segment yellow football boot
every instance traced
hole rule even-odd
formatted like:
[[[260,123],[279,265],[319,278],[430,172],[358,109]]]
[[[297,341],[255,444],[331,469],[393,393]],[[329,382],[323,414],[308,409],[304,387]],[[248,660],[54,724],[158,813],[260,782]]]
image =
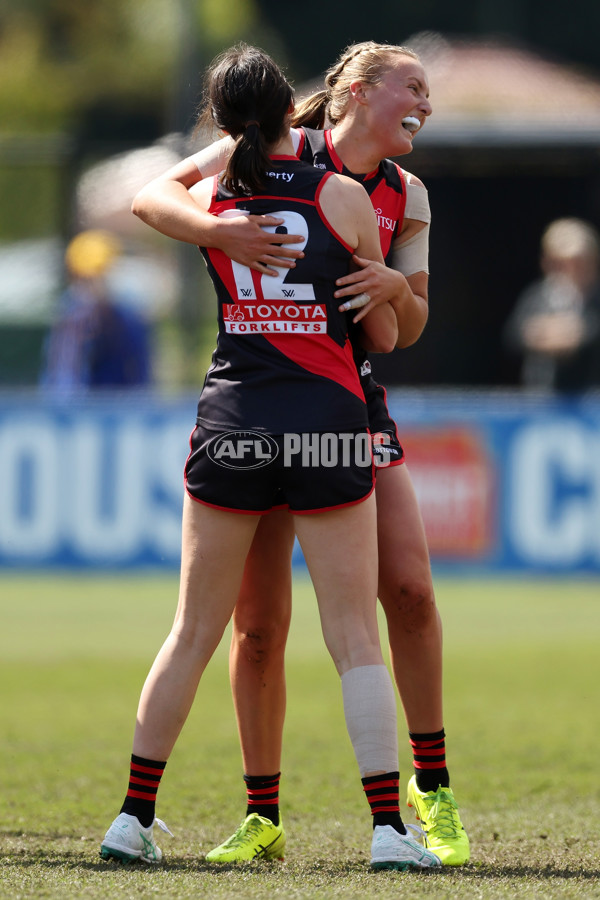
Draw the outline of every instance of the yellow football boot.
[[[267,860],[282,859],[286,840],[280,816],[278,825],[274,825],[271,820],[254,813],[246,818],[233,835],[222,844],[209,852],[206,856],[206,861],[222,863],[250,861],[256,859],[263,859]]]
[[[437,855],[444,866],[457,866],[466,863],[470,856],[469,840],[458,813],[458,806],[451,789],[439,786],[436,792],[422,792],[418,789],[415,775],[408,782],[407,800],[408,806],[414,808],[416,817],[424,833],[425,845]]]

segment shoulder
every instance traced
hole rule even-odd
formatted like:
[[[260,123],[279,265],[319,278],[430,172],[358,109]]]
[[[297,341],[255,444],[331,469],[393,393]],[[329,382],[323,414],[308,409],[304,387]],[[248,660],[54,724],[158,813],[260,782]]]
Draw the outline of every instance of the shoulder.
[[[540,278],[529,284],[522,290],[517,299],[515,306],[520,312],[527,312],[538,311],[547,307],[551,296],[548,282],[545,278]]]
[[[342,236],[347,241],[353,245],[356,239],[355,231],[359,222],[365,224],[372,218],[375,224],[375,212],[370,198],[362,185],[349,177],[334,173],[323,177],[322,185],[319,195],[319,203],[322,213],[328,221]]]
[[[402,169],[403,176],[407,186],[412,186],[425,188],[425,185],[421,179],[412,173],[406,170]]]
[[[413,220],[427,224],[431,223],[431,211],[427,189],[421,179],[409,172],[403,170],[403,173],[406,186],[406,197],[405,220]]]
[[[147,323],[141,312],[135,307],[133,298],[126,295],[119,295],[115,301],[113,307],[118,316],[125,324],[134,329],[145,329]]]
[[[187,158],[187,162],[195,166],[199,173],[204,178],[220,173],[226,166],[235,145],[235,141],[230,136],[226,136],[192,155]]]
[[[381,161],[379,169],[387,184],[395,188],[401,192],[404,192],[406,188],[406,177],[407,173],[396,163],[392,160],[386,158]]]
[[[335,173],[329,173],[322,177],[323,185],[322,191],[327,190],[329,194],[337,194],[337,196],[346,198],[349,202],[362,203],[366,202],[370,204],[370,200],[366,191],[362,184],[347,176]]]
[[[329,150],[326,139],[326,131],[319,129],[313,129],[306,126],[302,126],[296,129],[292,129],[292,133],[296,130],[298,137],[296,138],[292,135],[294,141],[298,140],[298,144],[297,155],[310,163],[319,155],[324,154],[329,155]]]

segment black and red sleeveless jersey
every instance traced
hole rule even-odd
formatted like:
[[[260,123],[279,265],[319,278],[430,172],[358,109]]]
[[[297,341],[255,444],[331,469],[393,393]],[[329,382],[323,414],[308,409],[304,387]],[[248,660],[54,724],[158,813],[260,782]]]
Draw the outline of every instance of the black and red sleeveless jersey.
[[[387,265],[391,264],[394,241],[400,232],[404,218],[406,203],[406,182],[401,167],[389,159],[382,160],[374,171],[366,174],[356,174],[347,169],[334,148],[330,130],[318,130],[302,127],[296,130],[301,137],[297,152],[299,158],[320,170],[332,171],[352,178],[362,184],[369,195],[377,216],[382,254]],[[360,329],[350,325],[350,336],[353,343],[355,364],[361,375],[361,383],[365,393],[376,389],[377,385],[370,373],[371,369],[366,352],[359,344]]]
[[[311,164],[317,169],[336,172],[347,176],[361,183],[369,195],[378,219],[381,248],[386,264],[390,263],[393,243],[400,231],[404,218],[406,203],[406,184],[402,169],[395,163],[388,159],[382,160],[374,171],[366,174],[356,174],[347,169],[339,157],[334,148],[330,130],[317,130],[303,127],[295,130],[299,133],[300,141],[297,152],[299,158]]]
[[[330,176],[290,156],[275,156],[264,196],[234,197],[215,179],[210,211],[216,215],[231,215],[233,210],[259,215],[270,214],[285,220],[277,230],[304,236],[301,245],[293,245],[306,253],[291,270],[281,269],[276,277],[261,274],[228,258],[221,250],[201,248],[217,293],[219,332],[216,348],[198,404],[198,422],[208,427],[263,430],[269,433],[335,431],[367,427],[367,412],[347,332],[347,321],[333,296],[335,280],[348,272],[352,249],[334,232],[322,213],[319,198],[323,185]]]

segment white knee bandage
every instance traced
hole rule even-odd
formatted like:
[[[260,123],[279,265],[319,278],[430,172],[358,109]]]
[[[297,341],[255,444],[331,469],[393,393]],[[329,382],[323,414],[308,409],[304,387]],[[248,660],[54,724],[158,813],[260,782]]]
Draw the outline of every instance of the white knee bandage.
[[[348,731],[362,778],[368,773],[398,771],[398,752],[396,706],[394,690],[389,673],[385,665],[371,665],[352,668],[341,676],[345,718]]]

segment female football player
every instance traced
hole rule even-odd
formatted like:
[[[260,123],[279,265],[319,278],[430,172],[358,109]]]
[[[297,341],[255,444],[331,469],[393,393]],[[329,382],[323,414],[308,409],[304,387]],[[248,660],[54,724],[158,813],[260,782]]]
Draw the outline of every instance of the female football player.
[[[346,274],[354,256],[383,263],[375,214],[364,188],[345,176],[319,170],[296,157],[289,125],[293,104],[291,87],[269,56],[244,44],[218,57],[209,70],[207,84],[210,116],[235,142],[223,176],[203,180],[194,191],[194,203],[214,217],[277,214],[288,230],[300,233],[304,255],[285,284],[235,263],[218,248],[203,251],[217,293],[219,328],[217,348],[200,397],[185,475],[180,596],[174,624],[148,675],[139,702],[127,794],[122,809],[102,840],[102,857],[157,862],[162,858],[153,831],[156,795],[163,770],[191,708],[202,673],[220,641],[240,591],[246,558],[262,517],[276,507],[286,508],[305,555],[317,596],[325,641],[341,679],[345,718],[374,821],[370,864],[375,868],[437,868],[440,859],[409,836],[399,814],[396,717],[393,686],[381,654],[376,619],[377,565],[374,477],[366,404],[348,338],[346,318],[334,296],[336,280]],[[361,322],[365,342],[374,349],[391,350],[397,335],[396,316],[389,302],[375,306]],[[282,856],[284,841],[282,833],[269,842],[269,856]],[[306,436],[313,450],[310,465],[298,448]]]
[[[354,317],[356,323],[376,304],[390,302],[396,314],[399,348],[416,342],[427,321],[429,203],[423,182],[388,159],[411,153],[413,140],[431,113],[427,75],[417,56],[408,48],[367,42],[350,46],[326,74],[324,89],[296,107],[291,134],[297,154],[320,169],[346,174],[367,189],[377,213],[384,263],[356,257],[356,271],[338,279],[337,298],[350,310],[369,300]],[[359,330],[353,334],[355,356],[367,402],[375,455],[379,462],[377,478],[378,594],[386,615],[393,668],[407,722],[415,772],[408,785],[408,797],[432,847],[446,865],[459,865],[469,859],[469,842],[459,816],[446,765],[442,694],[442,627],[435,600],[428,550],[421,516],[395,424],[386,407],[385,390],[373,380]],[[233,619],[230,672],[241,743],[248,802],[246,819],[230,839],[207,855],[208,860],[229,861],[270,855],[261,848],[284,836],[277,803],[285,703],[284,653],[291,612],[291,557],[294,532],[286,512],[262,519],[252,546]],[[278,278],[297,265],[302,253],[292,248],[299,235],[285,233],[281,220],[274,217],[216,220],[197,207],[190,190],[198,181],[224,169],[233,142],[226,136],[150,183],[136,198],[135,213],[158,230],[189,242],[219,247],[233,259],[264,275]],[[319,131],[327,119],[333,127]]]

